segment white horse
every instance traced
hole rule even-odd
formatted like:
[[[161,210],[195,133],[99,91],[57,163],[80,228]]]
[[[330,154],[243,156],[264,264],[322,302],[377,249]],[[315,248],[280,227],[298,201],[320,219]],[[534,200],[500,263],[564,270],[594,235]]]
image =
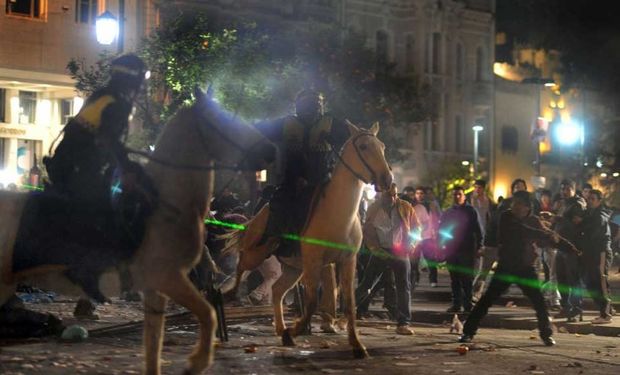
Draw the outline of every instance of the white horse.
[[[188,272],[197,264],[203,248],[204,234],[204,223],[213,191],[214,161],[238,162],[248,169],[262,169],[275,155],[275,147],[254,129],[226,114],[209,98],[198,92],[194,106],[180,110],[166,126],[145,169],[152,180],[159,194],[159,203],[153,214],[147,219],[145,236],[133,259],[131,269],[137,288],[144,292],[145,321],[144,326],[145,370],[146,374],[159,374],[164,322],[164,311],[169,297],[195,314],[200,324],[200,338],[194,351],[189,358],[189,366],[185,369],[185,374],[198,374],[213,363],[215,330],[217,325],[214,309],[203,297],[188,279]],[[46,273],[66,270],[63,266],[43,267],[18,273],[12,271],[13,248],[27,194],[2,192],[0,196],[0,306],[15,291],[15,283],[34,273]]]
[[[340,275],[340,282],[345,304],[345,314],[348,321],[349,342],[352,346],[355,358],[367,357],[366,349],[359,340],[355,327],[355,304],[353,284],[355,279],[356,255],[362,240],[362,232],[358,212],[364,183],[373,182],[377,191],[385,191],[390,187],[393,177],[384,156],[384,145],[376,136],[379,130],[379,125],[375,123],[369,131],[359,129],[355,125],[348,123],[351,138],[343,145],[338,162],[334,170],[332,178],[319,195],[300,237],[301,245],[301,257],[279,258],[282,264],[282,275],[272,287],[276,332],[282,339],[284,345],[294,345],[293,337],[304,331],[317,307],[317,290],[322,279],[325,306],[335,306],[336,290],[332,268],[327,266],[335,263]],[[269,215],[268,204],[249,222],[245,231],[231,234],[228,249],[240,252],[237,273],[236,286],[228,293],[235,293],[244,271],[256,268],[270,253],[270,240],[265,245],[257,246],[265,229]],[[282,302],[284,296],[302,276],[302,270],[306,306],[303,317],[297,322],[292,330],[286,328],[283,318]]]

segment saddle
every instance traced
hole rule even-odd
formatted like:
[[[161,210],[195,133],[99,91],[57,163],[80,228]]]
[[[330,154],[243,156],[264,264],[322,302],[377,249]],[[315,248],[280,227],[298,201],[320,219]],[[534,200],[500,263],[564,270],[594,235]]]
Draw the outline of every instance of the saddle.
[[[94,207],[72,200],[65,195],[54,192],[52,188],[45,191],[30,193],[23,210],[13,252],[13,273],[19,273],[43,267],[60,267],[65,269],[64,273],[71,281],[80,286],[89,297],[101,303],[107,300],[98,287],[100,276],[105,270],[131,258],[141,243],[144,233],[145,221],[151,211],[140,208],[135,198],[127,197],[124,203],[116,206],[104,205]],[[135,213],[129,222],[127,211]]]

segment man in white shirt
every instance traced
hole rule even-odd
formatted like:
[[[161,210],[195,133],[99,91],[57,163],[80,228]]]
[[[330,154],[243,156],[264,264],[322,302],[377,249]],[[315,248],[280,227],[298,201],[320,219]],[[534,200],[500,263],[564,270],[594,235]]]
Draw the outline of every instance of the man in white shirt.
[[[469,203],[477,212],[482,234],[484,238],[491,216],[492,211],[494,208],[494,203],[488,196],[485,191],[486,187],[486,181],[482,179],[477,179],[474,184],[474,190],[469,197]],[[478,300],[484,291],[488,275],[491,270],[493,265],[498,260],[497,252],[497,248],[484,246],[479,252],[480,256],[476,268],[476,275],[474,279],[472,297],[474,301]]]

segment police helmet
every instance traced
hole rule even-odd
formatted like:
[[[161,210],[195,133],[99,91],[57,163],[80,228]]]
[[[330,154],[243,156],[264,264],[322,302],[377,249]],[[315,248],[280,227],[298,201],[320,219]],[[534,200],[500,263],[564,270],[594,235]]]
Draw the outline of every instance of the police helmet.
[[[140,85],[145,77],[147,70],[146,65],[143,60],[134,54],[126,54],[114,59],[111,63],[110,68],[111,80],[128,81],[136,85]]]

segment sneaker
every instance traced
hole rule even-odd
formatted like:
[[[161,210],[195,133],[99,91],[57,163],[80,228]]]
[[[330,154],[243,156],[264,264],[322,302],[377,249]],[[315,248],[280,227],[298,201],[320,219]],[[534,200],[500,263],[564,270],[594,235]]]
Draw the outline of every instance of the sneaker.
[[[548,336],[550,337],[543,337],[541,338],[545,346],[552,346],[556,345],[556,343],[552,336]]]
[[[437,287],[437,283],[435,282],[431,282],[430,285],[431,288],[435,288]]]
[[[414,331],[407,325],[399,325],[396,329],[396,333],[400,335],[414,335]]]
[[[461,335],[458,340],[459,343],[468,343],[472,342],[474,336],[469,334],[465,334],[465,333]]]
[[[461,307],[459,306],[450,306],[446,311],[446,312],[451,313],[457,313],[461,312]]]
[[[610,316],[601,316],[596,318],[591,321],[591,324],[608,324],[612,323],[612,317]]]

